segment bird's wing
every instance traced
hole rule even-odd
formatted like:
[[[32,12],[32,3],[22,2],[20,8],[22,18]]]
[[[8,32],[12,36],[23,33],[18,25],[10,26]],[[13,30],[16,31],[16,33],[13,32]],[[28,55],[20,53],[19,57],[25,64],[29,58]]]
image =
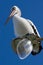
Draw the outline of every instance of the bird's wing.
[[[40,35],[36,27],[31,20],[27,19],[28,23],[29,22],[33,29],[35,34],[37,34],[40,38]]]

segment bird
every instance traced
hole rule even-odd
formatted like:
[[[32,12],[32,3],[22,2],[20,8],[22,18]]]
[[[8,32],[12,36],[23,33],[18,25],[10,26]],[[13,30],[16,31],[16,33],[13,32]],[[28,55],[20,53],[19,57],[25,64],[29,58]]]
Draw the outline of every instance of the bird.
[[[34,23],[29,19],[24,18],[21,16],[21,11],[20,8],[18,6],[14,6],[11,8],[11,12],[6,21],[6,19],[5,26],[9,22],[10,19],[13,18],[13,27],[14,27],[14,33],[16,35],[17,38],[12,40],[12,46],[15,52],[18,54],[19,57],[20,57],[20,59],[23,59],[26,58],[29,54],[32,53],[32,55],[36,55],[36,54],[39,54],[40,52],[43,49],[41,45],[41,42],[43,40],[43,38],[42,39],[35,25],[34,25]],[[22,52],[24,53],[25,52],[25,54],[23,55],[24,57],[22,57]],[[27,39],[32,39],[27,41]],[[33,43],[30,43],[30,42],[33,42]],[[26,49],[28,47],[28,50]],[[26,47],[25,49],[24,47]],[[33,35],[33,34],[35,34]],[[26,40],[25,39],[26,38]],[[34,39],[35,38],[35,40]],[[17,43],[19,43],[17,44]],[[27,53],[27,52],[29,52]],[[30,35],[30,36],[29,35]],[[26,41],[27,41],[27,42]],[[25,44],[26,43],[26,44]],[[37,44],[36,43],[37,43]],[[25,55],[26,54],[26,55]]]
[[[35,34],[33,35],[37,34],[39,38],[40,36],[40,35],[36,27],[33,22],[29,19],[23,18],[21,15],[21,11],[19,7],[17,6],[13,6],[11,9],[11,13],[8,17],[5,23],[6,25],[10,19],[13,18],[13,21],[14,33],[16,36],[17,37],[23,36],[24,35],[28,33],[31,34]]]

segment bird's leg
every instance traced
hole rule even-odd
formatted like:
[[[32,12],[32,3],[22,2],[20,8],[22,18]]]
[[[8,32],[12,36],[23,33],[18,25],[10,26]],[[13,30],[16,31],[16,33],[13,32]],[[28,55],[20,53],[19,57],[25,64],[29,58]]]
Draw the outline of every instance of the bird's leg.
[[[43,38],[37,38],[38,41],[43,41]]]

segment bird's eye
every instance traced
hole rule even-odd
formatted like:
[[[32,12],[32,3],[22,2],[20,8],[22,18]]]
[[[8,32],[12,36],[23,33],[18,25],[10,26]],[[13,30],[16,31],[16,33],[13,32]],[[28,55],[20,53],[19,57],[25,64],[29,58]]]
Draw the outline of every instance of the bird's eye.
[[[16,9],[14,6],[12,9],[12,11]]]

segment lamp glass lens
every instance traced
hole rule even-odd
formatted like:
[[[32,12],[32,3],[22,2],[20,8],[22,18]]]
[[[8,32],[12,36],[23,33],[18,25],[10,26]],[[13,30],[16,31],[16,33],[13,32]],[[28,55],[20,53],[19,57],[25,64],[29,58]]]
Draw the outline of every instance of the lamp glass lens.
[[[27,39],[24,39],[20,41],[17,46],[17,53],[20,59],[25,59],[26,57],[30,55],[33,49],[33,47],[31,41]]]

